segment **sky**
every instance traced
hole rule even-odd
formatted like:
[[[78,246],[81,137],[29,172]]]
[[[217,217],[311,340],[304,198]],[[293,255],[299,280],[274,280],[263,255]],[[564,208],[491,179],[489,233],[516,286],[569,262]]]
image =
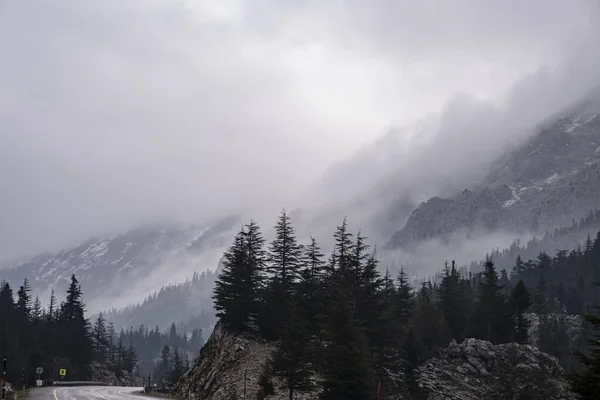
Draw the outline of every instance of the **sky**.
[[[554,91],[554,107],[580,95],[597,76],[583,73],[597,59],[590,47],[598,30],[598,9],[592,0],[477,1],[321,0],[107,0],[100,2],[72,0],[0,1],[0,260],[78,243],[91,235],[127,229],[141,222],[173,219],[189,221],[256,207],[274,209],[297,204],[314,181],[331,173],[331,165],[363,164],[365,151],[371,162],[380,156],[395,158],[397,145],[406,153],[420,154],[433,143],[460,149],[477,137],[477,152],[498,143],[502,137],[494,128],[456,136],[463,127],[494,120],[485,110],[506,107],[522,111],[549,97],[542,91],[559,71],[562,78],[579,82],[572,92]],[[432,115],[458,129],[416,134],[405,127]],[[399,167],[385,163],[355,181],[355,192]],[[533,113],[536,117],[553,108],[548,105]],[[419,172],[404,165],[414,180]],[[466,157],[457,150],[456,160]]]

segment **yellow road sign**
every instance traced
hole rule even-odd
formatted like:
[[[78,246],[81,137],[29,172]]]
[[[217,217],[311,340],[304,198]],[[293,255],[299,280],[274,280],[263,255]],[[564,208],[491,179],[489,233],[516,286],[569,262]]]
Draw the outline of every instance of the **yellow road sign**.
[[[60,369],[59,373],[61,377],[62,376],[66,376],[66,369]]]

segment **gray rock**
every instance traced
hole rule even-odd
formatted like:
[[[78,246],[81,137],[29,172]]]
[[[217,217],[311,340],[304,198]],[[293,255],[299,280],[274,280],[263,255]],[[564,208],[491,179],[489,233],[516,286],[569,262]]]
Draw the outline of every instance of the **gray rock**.
[[[418,369],[418,384],[426,394],[428,400],[514,400],[522,398],[528,394],[534,394],[536,398],[548,400],[569,400],[574,399],[567,382],[565,373],[558,363],[557,359],[529,345],[507,344],[494,346],[489,342],[470,338],[459,344],[453,341],[448,348],[441,351],[438,357],[431,359]]]

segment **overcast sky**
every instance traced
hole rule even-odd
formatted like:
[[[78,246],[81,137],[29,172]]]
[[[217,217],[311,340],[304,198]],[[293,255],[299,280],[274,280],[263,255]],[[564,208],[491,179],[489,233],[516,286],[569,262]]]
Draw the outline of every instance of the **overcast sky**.
[[[361,147],[378,139],[391,129],[439,112],[457,92],[495,105],[524,78],[555,67],[573,54],[569,51],[598,31],[591,0],[471,1],[327,0],[178,0],[29,1],[0,0],[0,259],[76,243],[93,234],[124,229],[143,221],[168,218],[189,220],[256,205],[279,208],[293,202],[299,192],[335,162],[346,159]]]

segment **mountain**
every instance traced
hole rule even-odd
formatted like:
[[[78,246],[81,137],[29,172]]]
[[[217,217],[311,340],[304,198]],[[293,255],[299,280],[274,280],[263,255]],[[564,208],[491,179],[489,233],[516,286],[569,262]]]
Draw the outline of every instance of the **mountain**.
[[[571,223],[573,218],[578,220],[600,205],[600,103],[592,102],[571,111],[566,115],[546,124],[529,140],[496,160],[483,180],[472,187],[447,198],[434,197],[422,203],[413,211],[403,227],[394,234],[386,245],[387,249],[401,248],[432,238],[447,238],[459,231],[472,231],[479,229],[489,232],[499,230],[517,233],[538,232]]]
[[[204,224],[184,227],[174,225],[148,226],[140,227],[123,234],[111,237],[89,239],[81,245],[52,254],[43,254],[24,262],[3,266],[2,278],[15,285],[21,284],[24,278],[28,278],[33,290],[47,294],[52,287],[58,292],[65,291],[70,275],[75,274],[82,285],[88,307],[92,312],[105,308],[124,306],[136,301],[169,282],[182,282],[196,271],[215,269],[239,222],[237,217],[230,216]]]

